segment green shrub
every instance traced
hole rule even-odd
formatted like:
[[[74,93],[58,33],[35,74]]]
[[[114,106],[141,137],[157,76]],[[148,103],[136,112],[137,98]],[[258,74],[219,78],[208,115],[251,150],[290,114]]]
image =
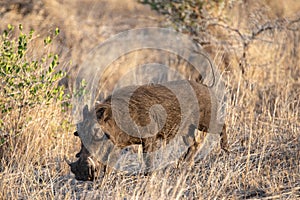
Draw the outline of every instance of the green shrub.
[[[3,33],[0,37],[0,145],[4,143],[7,136],[7,134],[11,137],[15,137],[30,119],[23,119],[23,114],[37,107],[47,106],[54,102],[66,103],[68,99],[68,95],[64,93],[64,87],[59,85],[58,86],[58,81],[64,77],[65,73],[62,71],[57,69],[59,64],[59,55],[49,52],[52,41],[59,33],[59,29],[55,30],[52,36],[47,36],[44,40],[44,48],[48,51],[37,60],[33,55],[29,53],[29,47],[37,37],[34,36],[34,31],[32,30],[27,34],[23,32],[23,28],[20,24],[17,30],[13,25],[8,25],[7,29]],[[40,47],[32,45],[34,49],[40,52]],[[4,132],[6,137],[4,137]]]

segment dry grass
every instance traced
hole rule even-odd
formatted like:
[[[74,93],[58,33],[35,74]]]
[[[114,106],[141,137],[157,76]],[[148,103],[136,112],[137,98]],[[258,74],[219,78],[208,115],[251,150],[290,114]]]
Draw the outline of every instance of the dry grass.
[[[226,120],[231,152],[229,156],[225,154],[216,147],[206,158],[197,163],[191,170],[168,168],[154,173],[148,176],[129,176],[116,172],[105,175],[104,179],[93,182],[84,182],[76,181],[70,173],[69,168],[63,160],[64,156],[73,157],[79,148],[79,141],[71,135],[74,128],[67,123],[70,119],[66,113],[62,113],[58,105],[45,106],[30,110],[24,114],[24,119],[30,116],[32,120],[22,130],[19,137],[13,139],[10,148],[6,149],[5,155],[0,161],[0,199],[114,199],[286,199],[297,199],[300,195],[300,89],[299,47],[300,34],[286,30],[277,30],[270,33],[266,33],[252,43],[247,50],[247,65],[245,65],[245,73],[242,74],[238,59],[242,51],[235,37],[230,37],[232,33],[220,30],[226,40],[232,42],[231,48],[219,48],[212,54],[215,58],[215,62],[223,72],[223,76],[229,91],[227,115]],[[246,13],[245,8],[236,7],[232,10],[225,10],[223,14],[229,16],[232,27],[238,27],[241,32],[247,32],[252,21],[246,21],[260,16],[243,17],[242,22],[234,19],[240,18],[237,13]],[[273,2],[270,10],[275,14],[270,15],[270,19],[277,17],[291,17],[293,5],[281,7]],[[13,126],[16,115],[4,120],[6,127]],[[229,64],[223,65],[224,54],[229,54]],[[52,9],[56,7],[54,3],[48,6]],[[79,56],[77,48],[73,56]],[[62,5],[67,5],[66,1],[60,1]],[[251,9],[257,9],[254,4]],[[64,37],[70,37],[70,32]]]

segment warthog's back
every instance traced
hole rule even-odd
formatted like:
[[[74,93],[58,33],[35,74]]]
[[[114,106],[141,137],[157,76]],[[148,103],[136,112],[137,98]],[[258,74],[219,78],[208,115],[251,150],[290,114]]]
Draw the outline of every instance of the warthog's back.
[[[162,84],[153,84],[138,86],[133,86],[125,87],[115,91],[112,96],[108,97],[104,102],[96,107],[97,117],[102,128],[107,133],[114,144],[120,147],[124,147],[133,144],[143,144],[146,151],[152,151],[157,148],[156,141],[161,138],[167,142],[177,134],[184,121],[190,120],[191,125],[203,131],[207,131],[211,122],[212,116],[217,116],[217,104],[216,99],[207,86],[191,81],[173,81]],[[140,129],[136,128],[135,126],[143,127]],[[128,122],[132,120],[133,124]],[[198,121],[196,125],[194,121]]]

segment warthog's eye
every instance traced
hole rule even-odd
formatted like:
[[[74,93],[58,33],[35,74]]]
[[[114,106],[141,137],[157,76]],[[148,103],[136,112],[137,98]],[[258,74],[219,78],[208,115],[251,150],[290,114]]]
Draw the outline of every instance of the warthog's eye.
[[[97,118],[100,119],[103,117],[105,110],[105,109],[106,108],[103,107],[99,108],[96,112]]]
[[[108,138],[106,139],[110,139],[110,135],[105,132],[104,131],[104,135]]]
[[[111,109],[110,105],[105,104],[102,104],[98,105],[96,109],[96,113],[97,119],[104,119],[102,120],[106,121],[111,118]]]

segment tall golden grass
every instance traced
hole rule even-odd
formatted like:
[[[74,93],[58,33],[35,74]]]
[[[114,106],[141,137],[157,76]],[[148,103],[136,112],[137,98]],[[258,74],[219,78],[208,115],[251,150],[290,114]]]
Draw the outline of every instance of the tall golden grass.
[[[243,63],[244,73],[242,73],[240,62],[244,50],[242,45],[243,41],[233,32],[223,27],[212,30],[216,38],[226,42],[225,46],[213,46],[212,56],[216,65],[222,73],[229,92],[226,119],[231,152],[228,156],[218,148],[214,149],[205,159],[201,160],[190,170],[182,169],[175,169],[171,166],[147,176],[140,175],[134,176],[127,176],[117,172],[106,174],[103,179],[92,182],[81,182],[75,180],[64,160],[64,156],[73,157],[80,147],[79,141],[72,134],[75,128],[69,124],[71,120],[69,115],[61,111],[60,106],[56,104],[37,107],[24,113],[24,119],[32,119],[5,151],[0,161],[0,199],[177,199],[296,199],[300,197],[300,69],[299,61],[300,51],[300,32],[278,27],[270,31],[266,31],[250,43],[246,50],[246,64]],[[229,1],[237,4],[233,8],[225,7],[221,14],[228,19],[227,24],[244,34],[251,34],[251,26],[255,31],[255,20],[262,20],[271,21],[276,18],[291,19],[296,14],[290,11],[300,3],[291,0],[292,4],[281,7],[282,1],[265,5],[267,15],[260,15],[260,7],[254,4],[248,3],[252,8],[244,7],[243,1]],[[5,119],[6,126],[13,125],[17,112],[10,119]],[[299,22],[295,22],[292,27],[300,28]],[[267,19],[268,13],[278,13],[270,15]]]

